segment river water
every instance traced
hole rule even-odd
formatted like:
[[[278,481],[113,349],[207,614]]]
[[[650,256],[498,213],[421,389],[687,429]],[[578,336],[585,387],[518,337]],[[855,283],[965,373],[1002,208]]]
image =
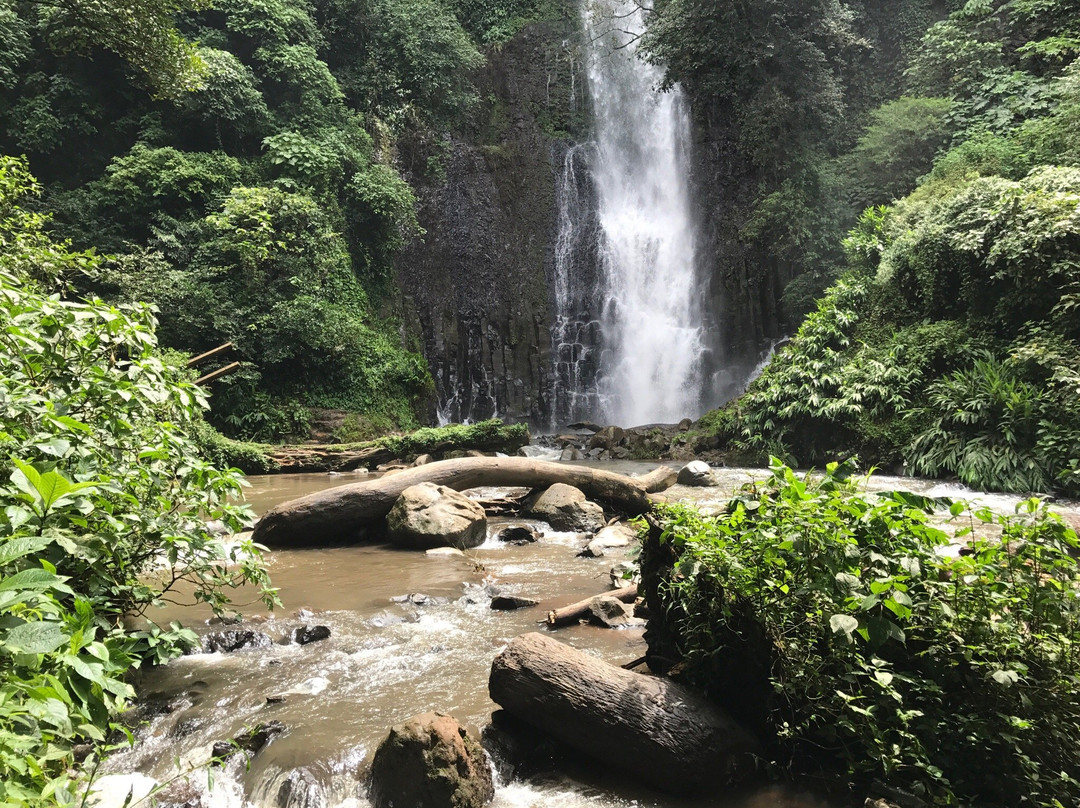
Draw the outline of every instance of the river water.
[[[209,808],[361,808],[368,805],[359,775],[391,725],[430,709],[451,713],[477,733],[496,707],[486,696],[490,662],[511,637],[537,629],[547,610],[609,589],[610,567],[631,551],[616,551],[602,559],[578,558],[581,536],[555,533],[539,521],[489,519],[491,535],[507,523],[529,523],[543,532],[539,542],[517,548],[490,540],[464,556],[433,556],[376,546],[272,552],[267,561],[284,606],[271,616],[248,605],[244,624],[280,640],[301,624],[329,626],[331,638],[305,646],[278,644],[226,654],[193,654],[144,674],[138,684],[145,721],[136,731],[136,744],[108,758],[102,770],[104,788],[123,797],[131,786],[176,780],[171,788]],[[826,808],[812,797],[772,787],[689,803],[626,785],[620,777],[580,764],[573,772],[498,785],[495,807],[614,808],[627,806],[747,808]],[[257,514],[284,500],[357,479],[350,475],[311,474],[252,477],[248,499]],[[619,631],[579,626],[556,631],[557,638],[620,665],[645,653],[640,630]],[[208,784],[206,763],[214,742],[230,739],[253,725],[274,719],[289,728],[254,757],[246,768],[240,754]],[[990,507],[1010,511],[1016,498],[975,494],[962,487],[908,479],[876,477],[873,489],[904,488],[934,495],[979,498]],[[718,508],[738,485],[766,474],[761,470],[723,469],[720,489],[671,488],[670,497]],[[205,607],[173,605],[152,616],[160,623],[175,619],[202,633],[221,628],[209,625]],[[540,599],[539,607],[511,612],[495,612],[488,606],[491,589]],[[627,462],[602,464],[623,473],[643,473],[656,464]],[[1073,518],[1080,518],[1080,508],[1066,504],[1062,509]]]

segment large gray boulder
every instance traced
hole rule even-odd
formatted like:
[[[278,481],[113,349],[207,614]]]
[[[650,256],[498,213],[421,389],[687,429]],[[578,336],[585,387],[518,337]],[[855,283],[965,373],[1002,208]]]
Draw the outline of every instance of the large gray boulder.
[[[620,444],[626,435],[626,431],[618,426],[608,426],[596,432],[588,442],[589,449],[595,449],[597,448],[611,450]]]
[[[404,489],[387,516],[388,535],[391,541],[399,547],[424,550],[436,547],[449,546],[464,549],[478,546],[486,540],[487,524],[485,512],[479,504],[453,489],[431,483],[421,483]]]
[[[682,485],[701,487],[709,487],[719,485],[713,474],[711,467],[706,463],[702,461],[692,461],[684,466],[680,471],[678,475],[677,482]]]
[[[605,523],[603,510],[600,505],[587,500],[585,494],[576,487],[560,483],[556,483],[548,488],[528,506],[528,515],[546,521],[557,531],[593,533],[603,528]]]
[[[492,776],[484,751],[478,742],[471,738],[454,717],[440,713],[424,713],[392,728],[387,738],[380,744],[373,757],[369,787],[369,797],[374,808],[481,808],[494,797]]]

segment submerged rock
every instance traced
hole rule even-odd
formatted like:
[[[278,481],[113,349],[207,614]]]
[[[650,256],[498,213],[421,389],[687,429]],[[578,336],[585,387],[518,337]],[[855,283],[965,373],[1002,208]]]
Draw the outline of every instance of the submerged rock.
[[[291,641],[296,644],[300,645],[304,645],[330,638],[331,634],[330,628],[324,625],[316,625],[314,626],[301,626],[294,629],[291,634]]]
[[[205,653],[226,653],[245,649],[266,647],[272,644],[270,636],[262,632],[249,629],[234,629],[207,634],[202,640],[202,647]]]
[[[588,500],[582,491],[572,486],[561,483],[556,483],[548,488],[532,502],[528,509],[531,516],[548,522],[556,531],[594,533],[604,527],[604,515],[601,506]]]
[[[538,541],[539,535],[535,529],[526,525],[511,525],[500,530],[495,538],[499,541],[510,544],[517,545],[521,545]]]
[[[287,726],[279,721],[269,721],[258,725],[228,741],[219,741],[214,743],[212,753],[217,762],[222,763],[232,755],[240,751],[256,754],[276,737],[286,732]]]
[[[454,547],[438,547],[426,550],[426,555],[434,557],[466,557],[463,551]]]
[[[420,483],[404,490],[387,516],[388,535],[394,544],[403,548],[426,549],[447,545],[463,549],[479,546],[486,540],[487,522],[484,510],[480,505],[453,489],[431,483]]]
[[[440,713],[424,713],[392,728],[386,739],[380,744],[373,757],[369,785],[369,798],[375,808],[480,808],[494,797],[493,779],[484,751],[478,742],[471,738],[454,717]]]

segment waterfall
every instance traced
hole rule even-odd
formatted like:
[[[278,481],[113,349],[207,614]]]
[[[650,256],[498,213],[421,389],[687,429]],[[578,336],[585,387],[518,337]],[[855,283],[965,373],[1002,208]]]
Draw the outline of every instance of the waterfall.
[[[594,417],[625,425],[675,421],[700,414],[703,407],[705,333],[689,181],[690,123],[687,102],[678,88],[661,93],[662,69],[642,61],[637,54],[637,38],[644,29],[644,12],[635,0],[585,1],[582,12],[587,46],[587,80],[594,116],[594,143],[577,154],[568,153],[559,193],[560,230],[556,250],[556,324],[552,334],[556,350],[556,417]],[[595,211],[593,218],[580,214],[578,158],[587,157]],[[595,287],[590,296],[572,287],[583,263],[591,259],[595,266]],[[578,245],[584,238],[593,241],[592,254]]]

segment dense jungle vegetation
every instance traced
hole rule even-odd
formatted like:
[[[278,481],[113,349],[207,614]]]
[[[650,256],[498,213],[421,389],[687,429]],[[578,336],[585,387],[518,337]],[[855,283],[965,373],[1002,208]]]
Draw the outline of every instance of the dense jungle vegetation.
[[[865,16],[839,2],[716,4],[670,0],[660,5],[648,38],[652,53],[701,97],[722,99],[734,109],[740,151],[761,168],[762,186],[743,230],[745,239],[769,242],[763,261],[788,264],[798,279],[787,288],[792,310],[807,304],[806,292],[830,284],[797,333],[743,397],[707,417],[702,427],[735,454],[761,462],[770,454],[807,465],[856,454],[866,463],[891,466],[901,462],[914,474],[956,477],[974,486],[994,490],[1080,493],[1080,292],[1077,123],[1080,118],[1080,4],[1063,0],[970,0],[898,47],[898,69],[862,82]],[[867,85],[892,80],[895,96],[858,115]],[[931,3],[888,4],[898,18],[919,26],[934,9]],[[716,30],[731,32],[732,48],[711,52],[706,43]],[[737,60],[716,55],[739,52]]]
[[[761,763],[778,775],[801,774],[836,792],[863,798],[869,791],[899,805],[1066,808],[1080,800],[1080,693],[1079,540],[1076,533],[1036,498],[1021,503],[1015,516],[905,492],[867,493],[848,464],[830,463],[821,475],[797,474],[774,458],[770,478],[737,492],[724,513],[710,517],[686,506],[662,509],[644,546],[643,569],[663,570],[648,596],[658,615],[650,623],[649,653],[701,688],[766,741]]]
[[[307,406],[341,407],[359,414],[353,436],[414,424],[425,412],[432,384],[422,357],[404,347],[394,319],[390,262],[401,241],[417,231],[413,192],[393,164],[398,139],[438,132],[471,104],[469,71],[482,61],[478,44],[502,41],[539,13],[535,4],[385,0],[269,1],[137,0],[124,4],[74,0],[51,4],[0,1],[0,151],[26,157],[0,157],[0,806],[72,805],[95,756],[118,739],[111,722],[132,697],[131,671],[178,655],[197,638],[177,625],[165,630],[137,620],[161,599],[195,599],[224,611],[234,586],[253,585],[270,605],[275,599],[256,547],[243,541],[227,544],[207,526],[217,519],[230,533],[250,526],[250,512],[238,505],[241,477],[207,463],[222,439],[206,429],[207,397],[180,366],[185,355],[231,340],[245,367],[218,387],[212,421],[242,438],[278,437],[303,430]]]
[[[479,46],[503,41],[541,13],[541,3],[531,1],[419,0],[191,0],[131,3],[132,19],[121,24],[109,4],[78,0],[56,4],[0,3],[0,153],[25,156],[46,191],[39,207],[52,213],[52,230],[78,248],[109,256],[96,274],[75,279],[73,292],[99,294],[112,301],[144,301],[158,307],[160,340],[169,348],[195,354],[231,340],[244,369],[216,383],[212,423],[237,438],[270,440],[306,433],[310,406],[336,408],[360,414],[366,436],[425,421],[432,407],[433,385],[424,360],[403,338],[396,317],[391,261],[404,240],[418,233],[414,193],[395,165],[399,141],[422,142],[437,172],[439,134],[468,112],[475,99],[469,73],[483,61]]]

